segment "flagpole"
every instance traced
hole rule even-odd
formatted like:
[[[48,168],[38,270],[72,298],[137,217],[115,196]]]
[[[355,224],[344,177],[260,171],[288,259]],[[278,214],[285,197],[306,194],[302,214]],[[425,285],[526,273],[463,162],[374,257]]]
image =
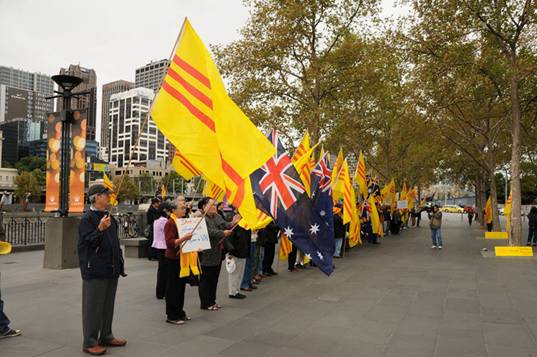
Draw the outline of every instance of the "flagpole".
[[[166,75],[164,75],[161,80],[161,82],[158,90],[154,93],[152,101],[149,108],[148,113],[143,122],[138,133],[136,144],[130,152],[129,159],[127,166],[127,170],[129,169],[132,163],[132,159],[133,153],[137,151],[141,138],[141,136],[147,124],[152,112],[155,103],[161,87]],[[170,54],[168,58],[168,62],[171,62],[174,55],[179,42],[183,35],[185,25],[189,18],[185,17],[179,33],[177,37],[174,45]],[[127,175],[123,174],[118,186],[117,191],[118,196],[126,176]]]

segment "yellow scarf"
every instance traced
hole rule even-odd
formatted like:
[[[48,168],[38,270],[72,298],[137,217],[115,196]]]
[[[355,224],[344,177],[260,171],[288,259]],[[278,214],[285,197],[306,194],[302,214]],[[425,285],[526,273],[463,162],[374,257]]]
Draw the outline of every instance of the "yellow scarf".
[[[180,258],[180,270],[179,277],[181,278],[190,276],[191,271],[193,275],[200,275],[201,269],[200,267],[198,254],[197,252],[183,253],[180,248],[178,254]],[[173,212],[170,216],[177,225],[177,216]],[[177,227],[178,231],[179,233],[179,227]]]

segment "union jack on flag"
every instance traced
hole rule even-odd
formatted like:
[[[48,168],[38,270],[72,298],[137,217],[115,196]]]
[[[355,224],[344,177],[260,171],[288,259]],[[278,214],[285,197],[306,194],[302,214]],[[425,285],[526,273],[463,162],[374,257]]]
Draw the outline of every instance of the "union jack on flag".
[[[250,175],[251,186],[257,208],[272,217],[274,221],[290,240],[327,275],[333,272],[332,257],[334,250],[334,239],[333,228],[330,224],[332,212],[331,206],[321,209],[316,204],[308,195],[297,171],[290,159],[276,131],[272,130],[266,137],[276,147],[276,154],[261,167]],[[319,198],[324,198],[320,201],[332,203],[331,194],[329,200],[323,197],[328,196],[327,191],[318,193]],[[312,181],[317,177],[311,175]]]
[[[276,154],[265,163],[260,169],[264,173],[259,182],[263,195],[270,195],[270,214],[276,219],[278,215],[278,209],[281,204],[284,210],[288,210],[297,200],[298,195],[303,194],[305,189],[297,172],[276,131],[273,129],[268,137],[276,149]]]

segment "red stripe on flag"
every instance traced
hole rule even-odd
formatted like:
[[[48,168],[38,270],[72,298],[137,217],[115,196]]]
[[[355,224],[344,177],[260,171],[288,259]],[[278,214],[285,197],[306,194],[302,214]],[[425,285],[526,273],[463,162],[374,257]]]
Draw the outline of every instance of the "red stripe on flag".
[[[199,175],[199,172],[192,167],[189,162],[187,162],[181,159],[179,159],[181,163],[190,173],[194,175],[194,176]]]
[[[162,89],[163,89],[176,99],[187,108],[187,110],[204,124],[212,131],[215,132],[215,125],[214,121],[202,112],[196,107],[185,97],[178,91],[174,88],[165,80],[162,85]]]
[[[193,174],[195,175],[199,175],[200,174],[199,170],[196,169],[193,164],[191,164],[189,160],[183,155],[178,151],[176,151],[176,155],[179,159],[179,160],[183,165],[187,169]]]
[[[209,79],[204,75],[192,66],[182,59],[176,55],[174,55],[173,62],[188,73],[193,77],[197,79],[197,80],[208,88],[210,89],[211,88],[211,84]]]
[[[168,75],[178,82],[180,84],[192,95],[211,109],[213,109],[213,105],[212,100],[208,97],[202,92],[189,83],[182,77],[170,67],[168,73]]]

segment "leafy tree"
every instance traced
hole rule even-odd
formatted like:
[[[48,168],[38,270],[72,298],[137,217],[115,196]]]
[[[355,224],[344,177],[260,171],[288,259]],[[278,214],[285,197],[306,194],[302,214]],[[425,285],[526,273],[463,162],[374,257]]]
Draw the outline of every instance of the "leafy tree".
[[[353,85],[352,81],[336,80],[335,77],[344,78],[359,69],[360,61],[338,61],[334,56],[337,49],[351,36],[360,21],[377,10],[378,0],[309,0],[305,1],[285,0],[250,0],[246,2],[250,9],[251,18],[241,32],[243,38],[224,47],[215,48],[218,63],[223,73],[230,81],[232,94],[251,119],[257,124],[266,127],[275,127],[292,142],[298,132],[308,130],[314,142],[329,131],[330,124],[333,118],[328,115],[326,103],[344,87]]]
[[[116,188],[116,192],[118,192],[118,201],[123,202],[121,201],[134,200],[139,197],[139,191],[137,186],[132,178],[126,174],[121,176],[117,176],[113,179],[114,187]]]
[[[32,172],[37,169],[43,171],[43,173],[46,169],[46,159],[44,158],[33,156],[26,156],[21,159],[16,163],[15,164],[15,168],[20,172],[26,171],[27,172]]]
[[[29,194],[33,197],[38,196],[40,192],[40,188],[37,179],[33,173],[29,172],[21,172],[15,179],[15,184],[16,186],[15,193],[17,196],[22,198]]]

